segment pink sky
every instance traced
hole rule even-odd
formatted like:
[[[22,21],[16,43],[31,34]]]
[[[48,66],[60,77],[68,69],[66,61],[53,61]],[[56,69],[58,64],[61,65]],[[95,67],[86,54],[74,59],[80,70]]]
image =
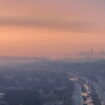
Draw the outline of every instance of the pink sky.
[[[71,55],[71,54],[79,52],[81,50],[88,50],[92,48],[94,48],[96,51],[101,50],[105,50],[104,46],[105,44],[105,2],[104,0],[98,1],[100,0],[64,0],[42,0],[0,0],[0,53],[5,55],[12,56],[22,56],[53,57],[62,57]]]

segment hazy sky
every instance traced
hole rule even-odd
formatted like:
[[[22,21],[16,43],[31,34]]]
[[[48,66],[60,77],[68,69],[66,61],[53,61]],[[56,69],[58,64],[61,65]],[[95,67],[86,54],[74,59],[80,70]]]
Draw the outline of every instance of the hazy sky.
[[[0,0],[0,51],[1,55],[16,56],[32,56],[43,57],[41,56],[48,57],[59,57],[68,56],[72,54],[72,53],[76,53],[80,51],[81,50],[88,50],[92,48],[93,48],[98,51],[99,50],[105,50],[105,46],[104,48],[105,42],[105,0]]]

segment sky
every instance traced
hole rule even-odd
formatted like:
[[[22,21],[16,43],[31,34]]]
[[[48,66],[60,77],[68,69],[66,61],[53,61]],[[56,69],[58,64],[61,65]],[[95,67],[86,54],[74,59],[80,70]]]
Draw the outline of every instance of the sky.
[[[105,46],[104,48],[105,42],[105,0],[0,0],[0,54],[2,55],[11,56],[40,57],[46,57],[57,58],[64,57],[73,56],[80,51],[87,51],[94,47],[95,51],[105,50]]]

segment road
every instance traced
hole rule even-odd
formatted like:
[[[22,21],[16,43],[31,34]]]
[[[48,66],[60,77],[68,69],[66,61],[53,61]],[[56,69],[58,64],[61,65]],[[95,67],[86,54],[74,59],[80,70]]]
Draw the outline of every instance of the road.
[[[75,84],[79,84],[80,87],[79,87],[81,90],[81,94],[80,92],[81,101],[80,99],[81,103],[80,101],[81,105],[105,105],[102,100],[101,100],[96,92],[96,91],[93,84],[91,84],[93,83],[87,80],[88,79],[80,78],[71,78],[69,79],[75,83]]]

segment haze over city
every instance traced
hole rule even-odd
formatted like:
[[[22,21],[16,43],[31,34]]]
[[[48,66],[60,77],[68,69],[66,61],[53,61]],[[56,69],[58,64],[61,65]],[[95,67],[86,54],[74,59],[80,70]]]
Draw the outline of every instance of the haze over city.
[[[0,105],[105,105],[105,50],[105,0],[0,0]]]

